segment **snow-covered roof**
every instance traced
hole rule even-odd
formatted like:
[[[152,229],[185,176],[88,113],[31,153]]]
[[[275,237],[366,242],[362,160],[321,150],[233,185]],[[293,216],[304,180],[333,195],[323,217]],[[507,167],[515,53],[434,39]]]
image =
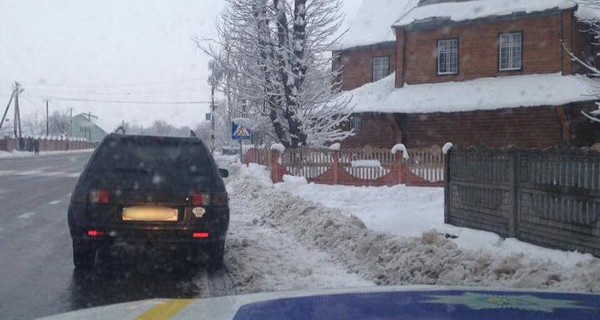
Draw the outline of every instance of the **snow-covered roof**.
[[[471,1],[445,2],[415,7],[393,24],[397,27],[404,26],[417,22],[426,22],[441,19],[455,22],[495,16],[502,16],[520,12],[527,13],[539,12],[552,9],[566,9],[575,7],[577,4],[569,0],[475,0]]]
[[[349,19],[349,28],[340,41],[340,50],[360,46],[369,45],[396,40],[395,34],[392,28],[392,24],[407,11],[418,3],[418,0],[364,0],[357,13],[352,19]]]
[[[571,75],[565,76],[558,74],[541,74],[478,79],[469,81],[411,85],[406,84],[401,88],[395,88],[395,73],[377,82],[368,84],[342,94],[342,99],[352,95],[353,112],[413,113],[454,112],[481,110],[489,110],[519,107],[548,106],[561,105],[572,102],[589,101],[597,99],[591,94],[600,87],[600,80],[591,79],[581,75]]]
[[[579,5],[578,9],[575,14],[577,18],[583,21],[589,21],[591,20],[596,21],[600,21],[600,3],[598,3],[594,6],[590,6],[590,3],[585,1],[579,0],[575,0]]]

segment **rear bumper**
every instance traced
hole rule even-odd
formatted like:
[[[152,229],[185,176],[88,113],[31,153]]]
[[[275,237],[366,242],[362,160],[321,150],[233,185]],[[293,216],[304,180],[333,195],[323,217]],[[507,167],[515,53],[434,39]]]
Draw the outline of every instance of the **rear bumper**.
[[[108,221],[89,221],[86,217],[86,213],[78,214],[74,212],[80,212],[71,207],[69,211],[69,225],[71,237],[75,241],[84,241],[94,243],[102,243],[121,242],[134,243],[173,244],[200,244],[224,242],[229,224],[229,208],[223,208],[214,212],[209,218],[194,220],[188,220],[176,223],[136,223]],[[194,239],[193,234],[198,232],[209,233],[209,238]],[[90,237],[87,232],[91,230],[102,232],[102,236]]]

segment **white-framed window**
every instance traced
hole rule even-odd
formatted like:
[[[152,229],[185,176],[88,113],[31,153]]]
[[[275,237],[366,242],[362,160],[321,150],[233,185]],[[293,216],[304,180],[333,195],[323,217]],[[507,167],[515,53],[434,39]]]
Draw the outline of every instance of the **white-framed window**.
[[[447,39],[445,40],[438,40],[438,74],[443,75],[458,74],[458,57],[459,59],[458,39]]]
[[[522,33],[518,32],[519,33],[505,33],[500,35],[499,42],[499,70],[501,71],[522,70],[522,47],[523,43],[522,38]]]
[[[382,79],[389,75],[389,59],[388,55],[383,57],[377,57],[373,58],[373,69],[372,71],[373,75],[373,80],[374,82]]]

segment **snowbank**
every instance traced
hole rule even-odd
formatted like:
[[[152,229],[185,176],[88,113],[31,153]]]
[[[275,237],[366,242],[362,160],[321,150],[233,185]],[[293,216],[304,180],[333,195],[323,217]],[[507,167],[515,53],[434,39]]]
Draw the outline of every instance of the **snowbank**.
[[[454,22],[470,20],[494,16],[510,15],[514,13],[528,13],[539,12],[552,9],[566,9],[575,7],[575,3],[568,0],[480,0],[478,1],[448,2],[429,5],[418,7],[410,11],[397,21],[394,26],[399,27],[408,25],[415,22],[425,21],[427,22],[431,21],[435,18],[447,19]]]
[[[488,78],[482,78],[469,81],[411,85],[406,84],[401,88],[395,88],[395,73],[377,82],[367,84],[354,90],[343,93],[341,98],[345,99],[347,95],[352,95],[353,112],[413,113],[456,112],[478,110],[489,110],[520,107],[561,105],[573,102],[595,100],[590,94],[596,86],[600,85],[600,81],[579,75],[563,76],[559,73],[553,74],[542,74]],[[505,94],[510,91],[516,94]]]
[[[292,290],[356,287],[372,286],[373,282],[362,279],[360,275],[347,272],[345,267],[326,253],[311,245],[300,244],[291,234],[282,233],[275,229],[262,218],[265,209],[264,205],[270,201],[263,197],[262,188],[266,186],[272,186],[269,176],[269,171],[264,167],[251,164],[247,167],[234,162],[220,162],[224,159],[218,157],[219,166],[225,167],[236,174],[227,186],[231,200],[230,205],[232,211],[225,258],[227,267],[235,285],[237,293],[245,293]],[[298,178],[287,176],[290,182]]]
[[[287,183],[272,185],[267,168],[256,165],[240,168],[238,176],[230,181],[227,188],[232,199],[232,228],[226,258],[241,292],[311,287],[352,286],[365,284],[356,275],[380,285],[401,285],[416,284],[550,289],[559,291],[600,292],[600,260],[590,256],[547,249],[521,243],[515,240],[503,240],[493,234],[443,225],[443,190],[439,188],[411,188],[399,186],[390,188],[363,188],[332,186],[298,183],[286,190]],[[289,194],[290,189],[308,193],[326,205]],[[395,233],[374,230],[385,225]],[[495,244],[483,244],[492,239],[496,242],[497,250],[489,249]],[[445,232],[459,237],[454,240],[445,237]],[[518,246],[529,246],[530,251],[520,250]],[[385,199],[389,208],[379,205]],[[287,178],[295,184],[299,179]],[[380,220],[379,227],[371,225]],[[340,273],[340,265],[347,269]]]

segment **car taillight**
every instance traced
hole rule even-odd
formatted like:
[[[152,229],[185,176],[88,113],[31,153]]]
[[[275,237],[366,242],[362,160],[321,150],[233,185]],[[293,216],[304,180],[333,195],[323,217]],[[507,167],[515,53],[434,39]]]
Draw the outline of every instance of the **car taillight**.
[[[192,203],[196,206],[208,206],[210,203],[210,195],[207,193],[197,193],[193,195]]]
[[[215,192],[217,193],[213,193],[213,205],[216,206],[227,206],[228,202],[228,196],[226,192]]]
[[[206,239],[210,237],[210,234],[207,232],[194,232],[193,234],[193,238],[196,239]]]
[[[96,230],[89,230],[87,233],[88,236],[93,237],[103,237],[105,234],[105,232]]]
[[[94,191],[90,191],[90,202],[96,204],[109,204],[111,201],[111,194],[109,191],[103,190],[92,190]]]

